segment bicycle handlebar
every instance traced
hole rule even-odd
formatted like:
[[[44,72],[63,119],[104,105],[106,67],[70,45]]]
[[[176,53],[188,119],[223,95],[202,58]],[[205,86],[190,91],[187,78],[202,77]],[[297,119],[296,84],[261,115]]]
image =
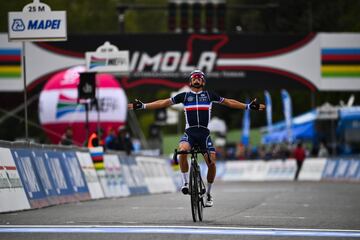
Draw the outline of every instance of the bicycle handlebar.
[[[196,149],[192,148],[191,150],[183,151],[178,151],[176,148],[174,151],[173,159],[175,164],[178,164],[177,155],[180,154],[192,154],[192,155],[200,153],[205,154],[205,153],[209,154],[209,149]]]

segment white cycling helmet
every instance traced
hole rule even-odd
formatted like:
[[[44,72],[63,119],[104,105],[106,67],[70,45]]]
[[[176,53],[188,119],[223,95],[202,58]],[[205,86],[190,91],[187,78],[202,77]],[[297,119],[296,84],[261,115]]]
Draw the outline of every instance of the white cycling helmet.
[[[201,76],[205,83],[205,76],[204,72],[200,71],[202,70],[195,69],[197,70],[193,70],[190,74],[189,79],[190,81],[191,79],[194,75],[201,75]]]

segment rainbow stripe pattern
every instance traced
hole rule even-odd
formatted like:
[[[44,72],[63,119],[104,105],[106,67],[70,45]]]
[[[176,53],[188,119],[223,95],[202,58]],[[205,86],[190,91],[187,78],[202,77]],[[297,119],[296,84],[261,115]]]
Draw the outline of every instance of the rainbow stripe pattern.
[[[0,48],[0,80],[7,78],[5,79],[21,78],[21,74],[22,70],[21,65],[21,49],[9,48],[3,49],[5,48]]]
[[[75,112],[81,112],[85,111],[85,109],[84,105],[80,104],[77,103],[77,99],[73,98],[70,98],[60,93],[56,109],[56,119],[57,119],[63,116],[68,113]]]
[[[324,48],[321,52],[322,55],[321,58],[322,63],[321,70],[322,77],[327,78],[360,78],[360,48]]]
[[[99,58],[92,56],[91,55],[90,64],[90,69],[96,67],[102,66],[106,66],[106,58]]]

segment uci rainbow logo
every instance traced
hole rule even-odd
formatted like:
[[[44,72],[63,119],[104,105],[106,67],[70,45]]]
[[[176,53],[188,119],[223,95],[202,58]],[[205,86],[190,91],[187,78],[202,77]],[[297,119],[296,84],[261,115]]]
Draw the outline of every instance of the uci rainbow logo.
[[[85,110],[85,109],[84,105],[78,103],[76,98],[70,98],[62,94],[60,94],[56,108],[56,119],[58,119],[69,113],[78,112],[84,112]]]

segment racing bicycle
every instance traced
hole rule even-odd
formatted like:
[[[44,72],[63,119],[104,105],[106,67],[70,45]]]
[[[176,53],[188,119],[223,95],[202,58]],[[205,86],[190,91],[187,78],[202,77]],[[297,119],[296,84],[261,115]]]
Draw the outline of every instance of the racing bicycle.
[[[189,151],[179,151],[175,149],[173,158],[175,163],[177,163],[177,155],[182,154],[190,154],[191,158],[191,162],[189,178],[189,191],[191,202],[191,209],[193,221],[196,222],[197,220],[202,221],[203,219],[203,208],[205,208],[205,196],[206,190],[205,185],[202,179],[201,174],[200,167],[198,163],[198,157],[197,157],[199,153],[203,154],[207,153],[209,157],[210,155],[208,149],[203,150],[196,146]]]

